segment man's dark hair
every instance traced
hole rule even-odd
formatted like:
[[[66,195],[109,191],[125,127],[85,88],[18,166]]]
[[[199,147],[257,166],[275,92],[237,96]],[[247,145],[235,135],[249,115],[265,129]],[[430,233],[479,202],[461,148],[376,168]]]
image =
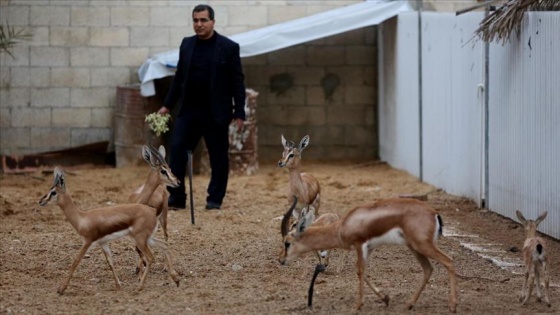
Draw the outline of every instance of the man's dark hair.
[[[200,5],[195,6],[192,13],[194,15],[195,11],[196,12],[208,11],[210,20],[214,20],[214,11],[212,7],[208,5],[202,4],[198,4]]]

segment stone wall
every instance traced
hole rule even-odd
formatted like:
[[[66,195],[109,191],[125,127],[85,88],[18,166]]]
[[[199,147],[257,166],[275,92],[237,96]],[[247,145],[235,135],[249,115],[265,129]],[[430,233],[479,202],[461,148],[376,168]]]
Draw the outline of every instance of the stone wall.
[[[4,53],[0,53],[0,154],[28,154],[73,147],[99,141],[113,141],[113,119],[116,96],[116,86],[138,82],[137,69],[149,55],[178,48],[182,37],[192,35],[190,16],[192,7],[200,1],[136,0],[0,0],[0,22],[30,32],[33,36],[30,41],[23,42],[13,48],[15,59]],[[279,156],[279,137],[282,132],[288,137],[301,137],[305,134],[311,134],[311,145],[307,155],[326,158],[375,156],[374,120],[375,80],[375,31],[371,28],[341,35],[243,60],[247,74],[247,87],[259,91],[259,156],[266,158]],[[216,9],[216,30],[226,36],[340,7],[361,1],[344,0],[298,1],[285,0],[263,1],[211,1],[204,1]],[[273,74],[291,73],[295,85],[280,96],[269,91],[268,82]],[[331,98],[325,98],[320,81],[329,72],[341,79]]]

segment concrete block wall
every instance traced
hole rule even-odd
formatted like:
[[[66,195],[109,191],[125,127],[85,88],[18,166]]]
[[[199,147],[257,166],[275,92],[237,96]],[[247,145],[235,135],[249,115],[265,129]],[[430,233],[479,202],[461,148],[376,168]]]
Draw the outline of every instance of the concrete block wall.
[[[183,37],[192,35],[191,10],[197,4],[203,2],[212,5],[216,12],[216,30],[226,36],[352,4],[361,0],[325,0],[303,1],[298,0],[250,1],[211,0],[207,1],[133,0],[0,0],[0,22],[32,33],[32,40],[19,43],[12,49],[15,58],[0,52],[0,154],[18,155],[63,149],[100,141],[113,141],[113,118],[116,96],[116,86],[138,82],[137,69],[152,54],[177,49]],[[366,124],[351,122],[352,126],[343,127],[343,120],[352,121],[350,115],[369,120],[371,108],[366,111],[356,98],[360,95],[368,97],[369,107],[373,98],[362,86],[344,81],[327,105],[321,98],[321,91],[317,83],[325,71],[335,71],[348,80],[356,80],[354,71],[372,73],[368,80],[374,80],[372,65],[362,65],[359,56],[368,54],[372,46],[356,45],[352,49],[324,41],[309,44],[254,58],[247,62],[247,67],[262,66],[270,74],[280,67],[295,72],[298,88],[290,90],[284,97],[269,95],[261,81],[251,81],[256,75],[249,75],[247,86],[260,91],[258,105],[274,111],[285,112],[284,116],[295,129],[285,130],[280,121],[267,120],[263,109],[260,129],[265,135],[258,136],[264,148],[262,156],[267,156],[268,146],[272,145],[272,135],[283,131],[289,136],[298,136],[309,129],[296,124],[311,124],[315,131],[310,131],[313,144],[319,144],[322,137],[340,137],[339,143],[357,140],[348,132],[355,129],[354,134],[367,134]],[[331,152],[321,148],[323,154],[313,154],[327,158],[349,154],[343,150]],[[355,152],[373,150],[354,147]],[[298,106],[306,111],[295,111],[291,106]],[[347,106],[362,109],[346,111]],[[329,40],[347,41],[346,37]],[[307,67],[310,72],[301,70],[301,66]]]
[[[310,144],[304,153],[305,158],[316,159],[353,159],[376,158],[378,154],[377,145],[377,93],[377,54],[376,27],[368,27],[284,49],[259,56],[243,59],[247,85],[259,92],[257,114],[259,161],[277,161],[282,153],[281,134],[297,143],[306,135],[310,135]],[[282,93],[276,93],[273,81],[276,76],[291,78],[292,86]],[[330,86],[322,81],[328,76],[339,82],[331,96],[326,95],[325,87]]]

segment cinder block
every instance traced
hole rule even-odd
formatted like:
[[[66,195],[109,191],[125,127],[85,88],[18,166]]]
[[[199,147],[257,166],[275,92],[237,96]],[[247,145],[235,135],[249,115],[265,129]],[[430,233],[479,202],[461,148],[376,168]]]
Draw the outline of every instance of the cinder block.
[[[273,5],[267,1],[266,5],[268,6],[268,25],[271,25],[300,18],[304,17],[306,16],[306,12],[301,6],[297,6]]]
[[[191,26],[183,26],[181,27],[177,27],[169,28],[169,44],[170,48],[166,48],[162,50],[160,50],[164,52],[170,50],[179,49],[180,45],[181,44],[184,37],[191,36],[194,34]],[[226,35],[225,33],[221,32],[219,34]]]
[[[32,145],[31,140],[31,133],[29,128],[2,128],[0,131],[0,145],[3,154],[13,154],[18,152],[22,148],[28,148]]]
[[[297,105],[302,106],[300,105],[305,105],[305,94],[306,92],[305,87],[299,86],[293,86],[285,92],[281,94],[276,93],[271,91],[268,96],[268,105],[286,105],[293,106]]]
[[[51,74],[52,86],[57,87],[90,87],[90,68],[81,67],[83,68],[75,67],[62,67],[60,68],[53,68]]]
[[[244,58],[241,60],[243,65],[245,69],[249,66],[259,66],[266,65],[268,62],[267,58],[267,54],[262,54],[258,55]]]
[[[91,110],[88,108],[52,108],[52,127],[77,127],[86,128],[91,126]]]
[[[322,77],[326,74],[326,67],[322,66],[297,66],[287,65],[286,71],[294,75],[294,84],[299,85],[312,86],[316,86],[320,85],[320,81]]]
[[[74,48],[70,48],[70,62],[72,67],[79,66],[109,66],[109,56],[110,48],[81,47],[76,47]]]
[[[327,107],[327,124],[332,125],[364,125],[368,119],[365,116],[367,112],[363,106],[355,106],[342,105],[338,106],[331,106]]]
[[[169,39],[169,27],[130,27],[130,47],[139,47],[162,46],[170,46]],[[180,42],[178,43],[172,43],[178,46],[174,49],[179,49]]]
[[[52,27],[50,30],[50,44],[54,46],[86,46],[89,42],[89,27],[77,27],[73,26],[71,27]]]
[[[12,80],[13,75],[12,75],[9,67],[4,67],[0,66],[0,88],[5,89],[9,88],[13,86]],[[23,69],[28,69],[26,68],[20,68]]]
[[[101,108],[110,107],[110,96],[114,96],[116,87],[108,87],[106,88],[71,88],[71,107],[78,107]]]
[[[74,147],[104,141],[111,141],[113,137],[112,136],[112,132],[110,128],[71,128],[71,146]]]
[[[6,53],[0,54],[0,67],[25,66],[30,66],[30,55],[29,46],[25,45],[17,45],[8,50],[12,53],[12,56]]]
[[[362,145],[372,146],[374,143],[375,133],[373,125],[350,125],[345,127],[346,132],[345,133],[345,145],[357,146]]]
[[[11,110],[8,108],[0,108],[0,127],[1,129],[13,127],[12,126],[11,120],[12,122],[11,114]]]
[[[304,45],[296,45],[298,46],[291,47],[277,51],[274,51],[267,54],[268,58],[268,63],[271,65],[304,65],[306,61],[305,57],[306,49]]]
[[[91,127],[98,128],[112,128],[113,126],[113,120],[114,110],[111,108],[94,108],[92,109],[91,110]]]
[[[31,91],[31,107],[69,107],[70,88],[32,88]]]
[[[71,17],[71,26],[110,26],[110,8],[103,6],[72,6],[70,11]]]
[[[345,50],[343,46],[307,46],[307,65],[323,65],[327,66],[334,65],[340,65],[344,64],[345,60]]]
[[[125,67],[103,67],[99,68],[95,68],[91,69],[91,87],[115,87],[120,84],[130,82],[130,72],[129,68]]]
[[[30,88],[13,88],[3,89],[5,88],[0,89],[0,107],[6,108],[15,107],[25,107],[30,106]]]
[[[268,6],[243,6],[230,6],[229,9],[228,16],[229,26],[243,25],[256,26],[262,26],[269,25],[268,20]]]
[[[21,108],[13,108],[11,112],[12,127],[51,127],[51,108],[35,108],[23,107]]]
[[[52,128],[31,128],[31,142],[29,146],[36,148],[40,151],[51,150],[57,148],[68,148],[71,146],[70,137],[70,129],[65,127],[63,128]]]
[[[29,21],[30,11],[29,6],[17,5],[9,5],[3,6],[0,10],[0,19],[2,23],[6,23],[11,26],[29,26]]]
[[[66,26],[70,25],[70,6],[42,6],[32,5],[30,8],[30,24],[33,26]],[[34,2],[37,4],[37,1]]]
[[[273,106],[259,112],[257,108],[257,120],[259,124],[274,125],[284,125],[288,123],[288,106]]]
[[[363,28],[345,32],[331,36],[325,38],[325,45],[335,45],[339,46],[352,45],[364,45],[365,41],[364,29]]]
[[[288,120],[286,123],[287,125],[306,126],[320,126],[325,125],[326,121],[326,112],[325,107],[321,106],[302,106],[298,107],[288,107]]]
[[[111,62],[111,66],[124,66],[139,67],[149,56],[149,48],[111,48],[110,54]]]
[[[345,96],[346,104],[350,105],[361,104],[372,104],[375,102],[374,93],[374,87],[365,85],[357,86],[351,85],[346,87],[345,92]]]
[[[307,91],[306,98],[307,105],[313,106],[318,105],[322,105],[326,106],[344,104],[344,97],[345,93],[344,92],[345,88],[343,85],[339,85],[334,91],[332,95],[328,96],[322,86],[317,86],[307,87],[306,90]]]
[[[62,66],[70,66],[70,56],[69,49],[65,47],[45,47],[39,46],[35,47],[33,45],[30,49],[30,66],[43,66],[47,67]]]
[[[111,8],[111,26],[148,26],[150,21],[150,9],[147,7],[137,7],[127,6],[125,7],[115,7]]]
[[[150,9],[150,26],[188,26],[192,25],[191,10],[186,9],[180,9],[173,7],[155,7]]]
[[[349,65],[343,65],[341,66],[331,66],[327,67],[327,72],[335,74],[340,78],[341,85],[364,85],[369,80],[368,75],[371,75],[364,72],[366,67],[354,65],[353,66]]]
[[[30,40],[22,43],[24,45],[28,44],[30,46],[49,46],[49,27],[45,26],[37,26],[31,28],[30,32],[32,36]]]
[[[377,52],[374,46],[355,46],[349,45],[351,46],[346,46],[346,64],[351,65],[372,65],[376,62],[377,58]]]
[[[125,27],[117,28],[103,27],[98,28],[90,28],[90,45],[94,46],[103,47],[123,47],[129,46],[129,30]]]

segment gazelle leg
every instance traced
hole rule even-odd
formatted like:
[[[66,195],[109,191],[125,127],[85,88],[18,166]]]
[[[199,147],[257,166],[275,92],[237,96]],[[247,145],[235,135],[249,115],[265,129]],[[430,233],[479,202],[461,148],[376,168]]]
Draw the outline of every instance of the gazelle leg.
[[[526,295],[527,286],[529,274],[529,272],[528,268],[525,268],[524,279],[522,286],[522,290],[519,299],[519,301],[524,303],[524,302]]]
[[[65,290],[66,289],[71,278],[73,273],[85,254],[90,246],[91,246],[92,242],[88,241],[85,241],[73,263],[71,266],[69,273],[67,277],[60,285],[57,291],[57,293],[61,294],[62,295]]]
[[[544,292],[544,300],[548,307],[552,306],[551,305],[549,297],[549,278],[548,271],[546,263],[543,263],[543,268]]]
[[[541,288],[539,268],[535,267],[535,282],[537,298],[537,301],[540,302],[542,297]]]
[[[152,244],[159,249],[160,249],[164,252],[166,260],[166,268],[167,268],[172,279],[176,284],[178,287],[180,283],[180,279],[178,274],[174,268],[172,264],[171,254],[170,253],[168,249],[168,245],[167,243],[156,238],[151,237],[153,238],[150,239],[150,244]]]
[[[363,306],[364,302],[364,271],[365,263],[364,258],[362,252],[362,247],[360,246],[356,246],[357,254],[357,273],[359,281],[358,288],[358,299],[356,303],[355,309],[358,310]]]
[[[532,272],[530,272],[528,278],[527,286],[528,286],[526,295],[523,301],[524,306],[528,301],[529,300],[532,293],[535,277],[534,273]]]
[[[448,305],[450,311],[454,313],[456,312],[457,300],[457,282],[455,269],[453,259],[445,254],[434,244],[429,243],[428,242],[429,246],[417,246],[416,251],[422,255],[426,257],[434,260],[438,262],[443,265],[446,269],[448,273],[450,284],[450,293]],[[423,265],[422,261],[419,262]],[[426,270],[423,271],[426,273]],[[428,262],[429,265],[429,259]]]
[[[139,256],[139,258],[137,266],[135,273],[135,274],[139,275],[142,274],[142,273],[145,263],[142,252],[140,250],[136,245],[135,249]],[[140,277],[139,278],[140,280]]]
[[[168,240],[167,221],[168,210],[168,206],[167,201],[164,201],[162,207],[162,211],[160,215],[159,220],[161,226],[164,234],[164,239],[166,243]]]
[[[137,246],[142,253],[146,264],[144,271],[141,276],[139,285],[137,289],[138,291],[142,290],[143,287],[146,279],[146,277],[149,272],[151,268],[151,265],[154,261],[154,257],[149,247],[146,242],[138,243],[137,241]]]
[[[433,268],[428,258],[415,250],[410,248],[412,252],[419,262],[420,263],[424,273],[423,279],[420,285],[414,294],[411,300],[407,303],[406,308],[410,310],[413,308],[425,286],[429,280],[433,271]]]
[[[121,287],[121,283],[115,270],[114,265],[112,259],[112,254],[108,244],[104,243],[103,244],[99,244],[102,250],[107,262],[109,265],[114,277],[116,288],[119,291]]]
[[[372,284],[370,282],[367,278],[368,277],[364,277],[364,279],[366,283],[378,297],[382,299],[382,300],[385,304],[387,306],[389,305],[390,297],[382,292],[381,290],[376,287]]]

